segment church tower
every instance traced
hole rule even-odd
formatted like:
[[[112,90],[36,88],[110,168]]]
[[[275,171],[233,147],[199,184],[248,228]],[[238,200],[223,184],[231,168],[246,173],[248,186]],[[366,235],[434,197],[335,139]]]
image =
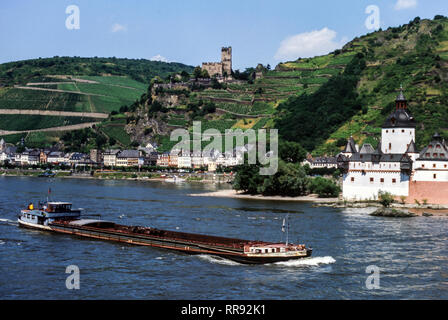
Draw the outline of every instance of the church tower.
[[[400,92],[395,101],[395,109],[388,117],[382,127],[381,151],[385,154],[402,154],[406,153],[409,147],[415,140],[415,131],[416,123],[407,106],[407,101],[403,93],[403,89],[401,86]]]

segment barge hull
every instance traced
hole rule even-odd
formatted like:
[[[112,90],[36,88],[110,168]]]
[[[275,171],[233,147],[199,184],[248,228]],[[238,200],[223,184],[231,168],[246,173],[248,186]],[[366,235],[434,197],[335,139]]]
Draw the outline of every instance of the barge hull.
[[[125,243],[129,244],[147,246],[171,250],[192,255],[205,254],[217,256],[240,263],[247,264],[263,264],[279,262],[291,260],[295,260],[311,256],[311,250],[307,250],[306,256],[291,256],[287,257],[283,256],[273,257],[255,257],[245,255],[242,249],[218,248],[211,245],[195,243],[192,242],[158,238],[145,235],[145,236],[134,234],[123,234],[112,231],[98,230],[90,230],[85,228],[68,226],[65,225],[51,224],[51,231],[59,233],[74,235],[81,237]]]

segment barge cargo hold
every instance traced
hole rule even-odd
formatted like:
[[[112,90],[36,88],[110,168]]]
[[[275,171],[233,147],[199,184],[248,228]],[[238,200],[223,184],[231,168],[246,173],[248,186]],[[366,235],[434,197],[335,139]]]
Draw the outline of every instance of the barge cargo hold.
[[[162,248],[190,254],[207,254],[217,256],[241,263],[250,264],[263,264],[305,258],[311,256],[312,250],[304,245],[299,245],[288,243],[276,243],[260,241],[254,241],[189,233],[156,229],[150,227],[128,226],[117,224],[113,222],[101,220],[81,219],[79,211],[71,210],[71,203],[48,203],[46,207],[35,210],[23,210],[18,220],[19,226],[91,238]]]

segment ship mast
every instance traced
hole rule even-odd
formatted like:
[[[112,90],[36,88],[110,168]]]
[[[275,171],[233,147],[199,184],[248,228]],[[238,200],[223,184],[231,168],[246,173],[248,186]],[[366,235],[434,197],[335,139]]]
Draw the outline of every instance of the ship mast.
[[[287,216],[283,219],[282,232],[285,232],[286,230],[286,241],[285,243],[287,247],[289,240],[289,214],[287,214]]]

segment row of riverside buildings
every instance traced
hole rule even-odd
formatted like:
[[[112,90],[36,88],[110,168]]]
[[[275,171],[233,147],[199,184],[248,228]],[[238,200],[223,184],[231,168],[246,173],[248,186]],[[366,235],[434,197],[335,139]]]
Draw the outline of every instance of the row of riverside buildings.
[[[87,154],[77,152],[65,153],[62,151],[51,149],[26,149],[22,152],[17,152],[17,147],[8,145],[1,138],[0,143],[0,163],[7,163],[17,166],[37,165],[46,164],[62,165],[118,167],[131,167],[154,166],[170,168],[182,168],[186,169],[195,168],[206,168],[210,171],[215,171],[219,166],[226,167],[232,167],[242,163],[244,158],[244,152],[246,152],[250,146],[238,147],[229,152],[223,153],[217,150],[213,149],[208,152],[188,152],[184,150],[177,150],[169,152],[161,153],[154,151],[148,151],[143,148],[138,150],[130,150],[110,149],[103,152],[97,149],[93,149]]]

